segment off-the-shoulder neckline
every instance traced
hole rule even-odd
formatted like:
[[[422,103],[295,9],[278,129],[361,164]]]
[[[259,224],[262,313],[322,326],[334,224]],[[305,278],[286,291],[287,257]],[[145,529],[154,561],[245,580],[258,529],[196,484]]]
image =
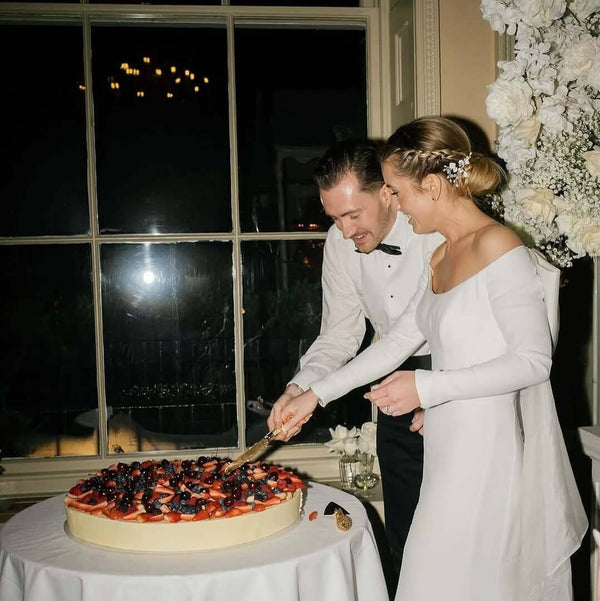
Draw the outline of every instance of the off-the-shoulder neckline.
[[[432,294],[436,296],[442,296],[450,293],[466,283],[482,274],[494,265],[509,255],[510,255],[519,249],[527,249],[526,245],[520,245],[511,249],[498,257],[489,263],[480,270],[463,280],[448,290],[443,292],[435,292],[433,289],[433,269],[431,265],[431,254],[427,262],[429,270],[429,289]]]

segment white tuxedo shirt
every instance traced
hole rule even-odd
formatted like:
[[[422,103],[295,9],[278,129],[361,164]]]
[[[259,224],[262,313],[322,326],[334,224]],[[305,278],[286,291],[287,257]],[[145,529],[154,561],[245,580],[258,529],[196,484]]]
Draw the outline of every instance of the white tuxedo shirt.
[[[319,335],[300,360],[300,369],[291,382],[306,390],[314,383],[346,363],[355,356],[363,340],[366,328],[365,317],[369,319],[375,331],[375,338],[383,336],[391,329],[394,322],[404,311],[416,291],[425,262],[433,250],[443,242],[444,238],[439,233],[420,235],[414,233],[405,215],[399,211],[394,226],[383,242],[401,247],[402,255],[390,255],[378,250],[366,254],[356,252],[353,241],[344,239],[342,233],[335,225],[331,226],[325,243],[322,272],[322,284],[323,296],[321,329]],[[428,348],[426,343],[413,354],[420,355],[429,353]]]

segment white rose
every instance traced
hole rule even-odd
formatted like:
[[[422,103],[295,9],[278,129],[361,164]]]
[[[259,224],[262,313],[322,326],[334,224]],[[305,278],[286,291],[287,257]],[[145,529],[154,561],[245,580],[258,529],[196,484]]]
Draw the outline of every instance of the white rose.
[[[570,4],[570,9],[577,17],[581,21],[585,21],[589,15],[596,11],[600,10],[600,0],[572,0]]]
[[[591,256],[596,256],[600,255],[600,227],[597,225],[592,225],[581,228],[578,234],[581,246],[586,253]]]
[[[581,256],[587,253],[593,256],[600,254],[600,226],[588,217],[587,218],[571,219],[570,231],[567,235],[567,246],[578,255]]]
[[[531,89],[527,83],[521,79],[506,81],[500,79],[488,86],[488,95],[486,99],[486,104],[487,112],[490,118],[497,122],[500,127],[506,127],[510,125],[515,125],[531,117],[533,113],[533,106],[531,94]]]
[[[518,0],[514,3],[522,12],[523,16],[523,20],[529,23],[534,27],[548,27],[554,21],[562,17],[566,9],[566,0]]]
[[[552,191],[547,189],[533,188],[524,188],[516,191],[515,196],[516,202],[520,205],[523,212],[526,216],[536,219],[541,219],[547,223],[551,223],[556,215],[556,210],[553,203],[554,199],[554,195]]]
[[[344,453],[348,455],[353,455],[357,452],[358,448],[358,446],[357,442],[355,438],[349,438],[345,440],[344,449]]]
[[[595,178],[600,178],[600,149],[594,149],[596,150],[588,151],[581,154],[584,158],[588,172]]]
[[[570,47],[567,47],[564,52],[560,72],[563,79],[568,82],[575,80],[587,74],[592,66],[592,61],[596,55],[600,52],[600,45],[597,39],[589,37]]]
[[[534,116],[521,122],[515,127],[514,134],[517,139],[522,140],[527,148],[531,148],[537,140],[541,125],[539,120],[534,114]]]
[[[586,83],[597,91],[600,91],[600,52],[593,57],[590,69],[587,74]]]
[[[575,229],[575,218],[567,213],[562,213],[556,217],[555,222],[561,234],[563,234],[568,237],[574,233]]]

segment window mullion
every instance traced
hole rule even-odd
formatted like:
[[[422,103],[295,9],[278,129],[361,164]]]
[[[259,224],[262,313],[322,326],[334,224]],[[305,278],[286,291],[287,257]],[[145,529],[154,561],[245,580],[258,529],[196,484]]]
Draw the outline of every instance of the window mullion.
[[[86,130],[88,182],[88,194],[91,246],[92,291],[93,295],[97,393],[98,397],[98,452],[101,457],[106,457],[108,436],[107,429],[107,418],[104,367],[104,357],[101,286],[97,187],[94,124],[94,112],[91,55],[91,27],[89,15],[83,14],[83,49],[86,113]]]
[[[246,446],[246,421],[245,398],[244,363],[244,343],[242,306],[243,308],[242,291],[242,260],[240,231],[238,159],[236,104],[234,19],[231,15],[227,17],[227,63],[229,83],[229,120],[232,218],[233,234],[233,281],[235,365],[236,397],[238,433],[238,443],[242,449]]]

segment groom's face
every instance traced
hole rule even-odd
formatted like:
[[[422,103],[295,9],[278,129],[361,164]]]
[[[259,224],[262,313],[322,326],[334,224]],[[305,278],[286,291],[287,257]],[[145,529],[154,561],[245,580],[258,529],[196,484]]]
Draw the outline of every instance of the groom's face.
[[[358,251],[368,253],[375,249],[391,230],[395,222],[397,212],[397,208],[388,195],[383,194],[383,187],[376,192],[361,189],[359,182],[354,174],[350,173],[343,177],[337,185],[328,190],[320,190],[321,200],[325,211],[332,219],[345,238],[353,241]]]

